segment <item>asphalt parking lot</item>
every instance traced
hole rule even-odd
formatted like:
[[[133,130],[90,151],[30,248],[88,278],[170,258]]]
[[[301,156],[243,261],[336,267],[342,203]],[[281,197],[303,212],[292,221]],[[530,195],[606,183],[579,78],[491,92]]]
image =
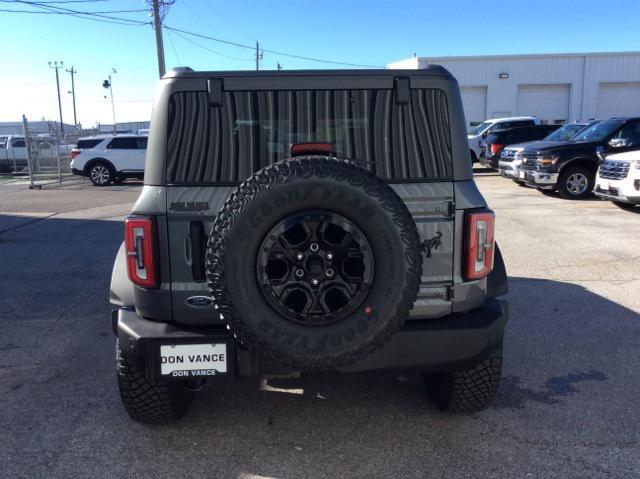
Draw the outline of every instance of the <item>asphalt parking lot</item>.
[[[640,415],[636,412],[640,390],[640,273],[640,215],[599,200],[572,202],[541,194],[482,170],[476,180],[489,203],[497,212],[497,234],[510,278],[510,321],[506,338],[504,377],[497,401],[487,412],[470,416],[441,414],[426,398],[420,382],[388,373],[304,375],[301,379],[228,381],[208,384],[183,421],[172,425],[151,427],[131,422],[120,405],[115,378],[114,341],[110,326],[108,288],[111,266],[123,232],[121,221],[140,191],[138,183],[100,189],[82,183],[60,189],[33,191],[18,186],[0,185],[0,385],[0,477],[231,477],[235,478],[360,477],[640,477]]]

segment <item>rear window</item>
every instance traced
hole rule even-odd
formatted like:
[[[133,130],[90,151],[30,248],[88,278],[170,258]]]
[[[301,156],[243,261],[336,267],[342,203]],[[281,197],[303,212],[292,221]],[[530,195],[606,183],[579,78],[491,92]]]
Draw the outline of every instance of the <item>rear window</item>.
[[[115,137],[107,146],[108,149],[146,149],[148,137]]]
[[[77,144],[77,148],[80,149],[90,149],[95,147],[104,140],[100,139],[88,139],[86,140],[79,140]]]
[[[434,89],[412,89],[409,103],[405,105],[395,103],[393,90],[327,90],[225,91],[221,108],[210,106],[206,92],[182,92],[173,94],[170,101],[167,154],[167,182],[174,184],[229,182],[234,183],[244,180],[260,168],[289,157],[290,144],[305,142],[330,142],[337,158],[351,159],[385,179],[402,180],[443,179],[451,176],[451,145],[447,104],[444,92]]]

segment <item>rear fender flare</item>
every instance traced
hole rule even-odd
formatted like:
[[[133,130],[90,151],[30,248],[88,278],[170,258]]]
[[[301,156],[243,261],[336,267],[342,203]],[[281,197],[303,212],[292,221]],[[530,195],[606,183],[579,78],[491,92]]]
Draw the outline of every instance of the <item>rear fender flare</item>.
[[[505,264],[499,247],[496,241],[495,245],[494,260],[494,266],[491,272],[487,278],[487,291],[486,296],[489,298],[499,297],[508,293],[508,282]]]
[[[130,280],[127,273],[126,254],[124,242],[120,246],[113,267],[110,288],[110,293],[109,297],[110,303],[120,307],[134,307],[134,285]]]

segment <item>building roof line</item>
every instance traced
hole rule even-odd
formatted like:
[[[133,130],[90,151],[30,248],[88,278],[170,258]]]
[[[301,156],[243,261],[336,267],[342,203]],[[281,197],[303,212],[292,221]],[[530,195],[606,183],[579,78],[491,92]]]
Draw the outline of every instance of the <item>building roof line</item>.
[[[580,53],[576,52],[560,53],[539,53],[529,54],[475,55],[449,56],[436,56],[432,57],[420,56],[416,58],[419,60],[431,62],[459,60],[474,60],[497,59],[514,59],[564,57],[591,57],[614,56],[640,56],[640,51],[621,51],[617,52],[588,52]],[[411,57],[397,61],[405,61],[417,57]],[[390,63],[397,63],[395,61]]]

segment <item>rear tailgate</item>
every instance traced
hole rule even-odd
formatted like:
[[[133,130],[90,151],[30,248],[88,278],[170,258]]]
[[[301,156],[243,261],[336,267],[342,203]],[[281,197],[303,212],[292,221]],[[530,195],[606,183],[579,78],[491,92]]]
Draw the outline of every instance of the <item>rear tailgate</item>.
[[[415,318],[437,318],[451,313],[452,308],[451,295],[453,279],[455,208],[453,186],[452,182],[438,182],[436,183],[415,183],[393,184],[393,188],[405,202],[414,219],[422,242],[424,246],[422,280],[418,297],[411,314]]]
[[[233,188],[229,187],[167,187],[167,211],[169,243],[173,316],[177,321],[188,324],[204,324],[218,320],[212,303],[202,296],[209,296],[205,273],[205,256],[207,240],[213,220]]]

